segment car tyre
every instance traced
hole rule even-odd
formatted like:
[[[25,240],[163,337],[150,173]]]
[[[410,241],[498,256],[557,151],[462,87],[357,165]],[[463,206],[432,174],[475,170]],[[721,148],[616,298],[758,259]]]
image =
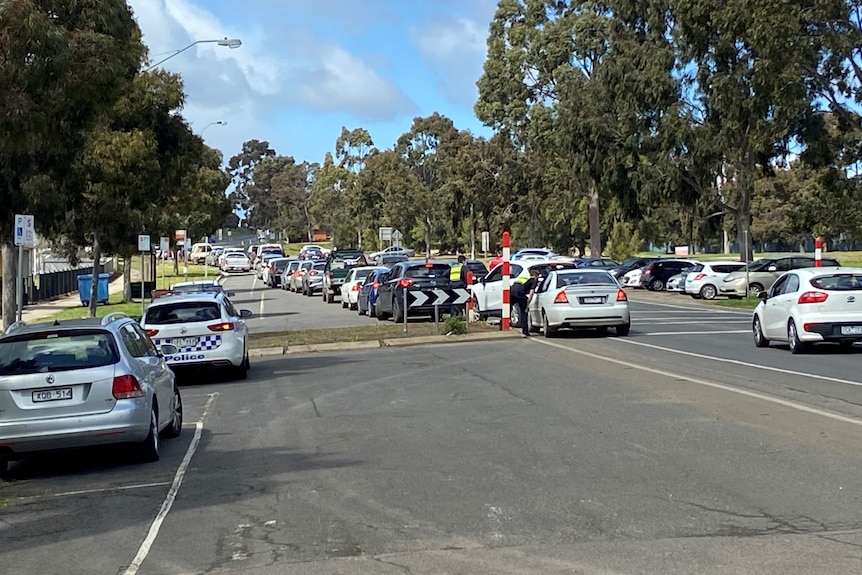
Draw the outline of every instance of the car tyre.
[[[711,284],[705,284],[700,291],[700,297],[706,300],[713,300],[717,295],[717,290],[715,286]]]
[[[557,332],[556,328],[550,326],[546,315],[543,310],[542,315],[542,328],[543,334],[545,338],[550,338],[555,336]]]
[[[621,337],[625,337],[629,335],[631,327],[631,323],[627,323],[625,324],[619,325],[615,327],[615,332],[616,336]]]
[[[247,379],[248,375],[248,371],[250,367],[250,363],[247,354],[246,354],[240,365],[234,368],[235,375],[235,379],[239,380],[243,380]]]
[[[758,296],[758,294],[764,290],[764,288],[761,284],[757,283],[754,283],[749,286],[749,295]]]
[[[347,309],[352,306],[350,306],[347,301],[346,302],[343,296],[342,297],[342,302],[341,302],[343,310],[344,309]]]
[[[792,354],[801,354],[806,351],[807,345],[799,339],[798,332],[795,322],[791,319],[788,324],[788,343]]]
[[[183,422],[183,404],[179,389],[175,385],[174,392],[174,406],[172,418],[170,425],[161,433],[164,438],[175,438],[181,435]]]
[[[405,318],[405,310],[402,309],[402,305],[397,301],[393,301],[393,319],[396,324],[403,323]]]
[[[347,306],[349,310],[357,310],[358,308],[358,303],[354,303],[356,304],[348,304],[348,306]]]
[[[653,279],[649,284],[649,289],[652,291],[660,291],[664,290],[665,286],[664,282],[659,279]]]
[[[325,296],[326,302],[327,304],[331,304],[335,302],[335,297],[333,293],[327,290],[326,290],[321,294]]]
[[[756,347],[760,348],[764,348],[770,346],[770,341],[764,336],[762,328],[760,317],[755,315],[753,322],[752,328],[753,332],[753,336]]]
[[[160,456],[160,445],[158,429],[158,419],[157,410],[154,405],[151,411],[150,425],[148,434],[144,441],[139,446],[139,451],[140,459],[144,462],[154,462],[159,460]]]

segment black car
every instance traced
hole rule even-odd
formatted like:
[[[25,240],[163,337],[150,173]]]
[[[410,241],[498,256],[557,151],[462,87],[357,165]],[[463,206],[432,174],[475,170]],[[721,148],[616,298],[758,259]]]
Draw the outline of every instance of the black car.
[[[669,259],[654,262],[645,267],[643,271],[642,285],[648,289],[654,291],[661,291],[665,289],[669,278],[693,266],[693,262],[689,260],[677,260]]]
[[[617,266],[608,270],[610,274],[619,280],[621,280],[625,274],[633,270],[642,268],[652,263],[660,260],[662,258],[656,257],[635,257],[627,259]]]
[[[408,261],[395,264],[391,269],[385,282],[379,286],[376,307],[376,317],[381,320],[391,317],[398,323],[405,319],[405,293],[413,292],[416,298],[422,300],[421,305],[411,306],[408,300],[406,312],[406,316],[433,315],[437,312],[441,313],[452,313],[454,306],[444,305],[435,310],[436,296],[428,292],[438,288],[448,288],[450,284],[450,264],[443,262]]]

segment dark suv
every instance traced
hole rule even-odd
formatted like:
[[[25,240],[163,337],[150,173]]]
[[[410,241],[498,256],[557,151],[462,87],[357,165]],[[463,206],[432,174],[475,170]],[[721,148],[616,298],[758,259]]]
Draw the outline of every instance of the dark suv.
[[[407,316],[428,315],[434,316],[435,310],[434,302],[438,300],[433,291],[438,288],[447,289],[450,284],[450,264],[443,262],[406,261],[395,264],[389,273],[387,281],[379,285],[376,306],[376,317],[381,320],[391,317],[397,322],[403,321],[405,316],[405,294],[410,291],[414,297],[408,299],[406,311]],[[438,307],[439,313],[451,313],[453,306],[443,305]],[[411,300],[420,300],[419,305],[411,306]]]
[[[687,260],[682,260],[671,259],[667,260],[660,260],[652,263],[645,267],[643,271],[642,285],[646,288],[653,291],[661,291],[665,289],[668,279],[673,276],[679,274],[684,270],[693,266],[694,262]]]

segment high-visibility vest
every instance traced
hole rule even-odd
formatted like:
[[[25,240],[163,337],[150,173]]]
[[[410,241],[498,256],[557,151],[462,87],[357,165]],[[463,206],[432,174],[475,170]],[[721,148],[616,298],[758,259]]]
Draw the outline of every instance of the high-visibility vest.
[[[460,273],[462,268],[462,264],[456,264],[451,267],[450,272],[450,281],[460,281]]]
[[[517,277],[512,281],[516,283],[525,284],[532,277],[528,274],[530,273],[524,274],[523,273]]]

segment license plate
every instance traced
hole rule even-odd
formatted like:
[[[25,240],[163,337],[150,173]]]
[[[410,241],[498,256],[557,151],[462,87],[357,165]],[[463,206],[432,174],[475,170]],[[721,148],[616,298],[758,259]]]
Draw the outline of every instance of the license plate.
[[[61,388],[47,389],[35,391],[32,392],[32,400],[34,403],[54,401],[65,400],[72,400],[72,387],[67,387],[65,388]]]
[[[605,299],[604,297],[585,297],[581,298],[581,303],[586,304],[600,304],[604,303]]]
[[[842,326],[841,331],[842,335],[862,335],[862,326]]]
[[[191,347],[195,347],[197,344],[197,337],[188,337],[186,338],[176,338],[172,340],[172,344],[180,348]]]

